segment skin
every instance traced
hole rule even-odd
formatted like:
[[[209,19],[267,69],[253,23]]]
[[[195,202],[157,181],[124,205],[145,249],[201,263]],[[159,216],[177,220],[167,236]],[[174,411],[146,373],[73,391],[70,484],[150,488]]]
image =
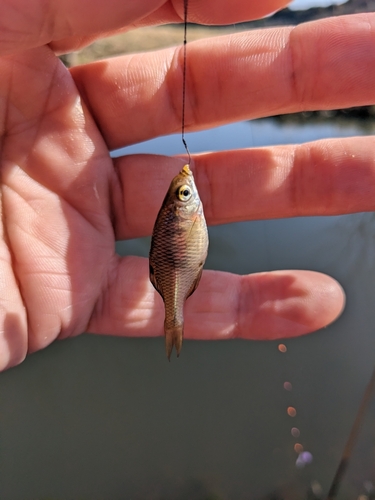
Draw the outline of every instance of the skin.
[[[182,2],[104,0],[68,1],[9,0],[0,3],[0,133],[1,137],[0,330],[0,370],[22,362],[26,354],[43,348],[58,338],[72,337],[86,330],[93,333],[132,336],[162,336],[163,304],[148,279],[148,260],[134,257],[121,258],[113,253],[114,240],[149,235],[171,178],[183,167],[183,159],[137,155],[111,160],[107,150],[173,132],[180,129],[181,68],[182,56],[181,48],[117,58],[67,70],[57,60],[56,53],[79,47],[106,34],[145,25],[179,21],[183,11]],[[188,130],[197,130],[241,119],[309,109],[327,109],[375,103],[374,15],[370,13],[324,20],[291,28],[278,28],[197,42],[189,46],[186,120]],[[375,180],[374,137],[360,137],[260,149],[214,153],[194,157],[194,173],[209,225],[244,220],[305,215],[327,215],[375,210]],[[204,272],[199,288],[186,305],[185,338],[206,339],[240,338],[253,339],[292,337],[312,332],[332,322],[342,311],[345,295],[336,280],[317,272],[291,270],[242,276],[212,271]],[[189,16],[192,21],[216,24],[237,22],[266,14],[286,4],[281,1],[189,0]],[[222,71],[230,72],[231,78],[220,78]]]

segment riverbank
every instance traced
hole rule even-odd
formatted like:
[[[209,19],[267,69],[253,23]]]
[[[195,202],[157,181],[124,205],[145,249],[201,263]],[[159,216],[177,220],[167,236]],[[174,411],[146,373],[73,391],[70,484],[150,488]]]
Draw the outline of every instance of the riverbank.
[[[184,25],[166,25],[162,26],[140,28],[98,40],[80,51],[72,53],[62,57],[63,62],[69,67],[84,64],[103,59],[128,54],[157,50],[169,47],[182,45]],[[281,116],[277,118],[283,121],[301,121],[312,120],[323,121],[338,117],[344,120],[350,118],[362,121],[368,119],[375,120],[375,106],[363,106],[344,110],[324,111],[318,111]],[[235,25],[220,27],[211,27],[196,25],[189,25],[188,32],[188,41],[191,42],[196,40],[245,31],[250,26],[246,25]]]
[[[160,49],[171,46],[182,44],[183,36],[183,25],[174,24],[161,26],[140,28],[99,40],[82,50],[62,57],[68,66],[88,63],[96,60],[119,55]],[[294,25],[327,17],[346,15],[363,12],[370,12],[375,10],[375,0],[348,0],[340,5],[332,5],[325,7],[314,7],[306,10],[296,11],[285,8],[267,17],[250,22],[235,25],[214,27],[190,24],[188,30],[188,40],[192,41],[204,38],[243,31],[249,29],[255,29],[279,26]]]
[[[64,62],[67,66],[73,66],[87,63],[98,60],[127,54],[157,50],[173,46],[183,45],[183,25],[167,25],[161,26],[140,28],[96,41],[89,46],[75,53],[68,54],[62,58]],[[245,27],[241,27],[233,25],[225,27],[209,27],[194,25],[189,25],[188,32],[188,42],[200,39],[244,31]]]

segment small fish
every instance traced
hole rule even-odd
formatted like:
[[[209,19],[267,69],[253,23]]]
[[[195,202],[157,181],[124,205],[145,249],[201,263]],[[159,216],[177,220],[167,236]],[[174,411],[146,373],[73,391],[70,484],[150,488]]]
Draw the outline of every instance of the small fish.
[[[169,360],[174,345],[178,356],[182,347],[184,321],[183,310],[185,301],[196,289],[200,280],[208,249],[208,234],[201,201],[195,184],[193,175],[188,165],[185,165],[180,172],[172,181],[157,217],[153,231],[149,260],[150,268],[150,281],[163,299],[165,306],[165,320],[164,325],[166,352]]]

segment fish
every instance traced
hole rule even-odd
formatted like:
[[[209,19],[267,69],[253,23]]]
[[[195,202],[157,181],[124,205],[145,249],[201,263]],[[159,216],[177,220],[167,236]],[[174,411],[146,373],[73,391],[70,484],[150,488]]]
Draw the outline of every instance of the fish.
[[[184,331],[184,306],[186,299],[194,293],[198,286],[208,251],[208,233],[203,208],[194,179],[193,174],[188,165],[184,165],[181,171],[173,179],[157,216],[153,230],[149,258],[150,281],[164,301],[165,311],[164,331],[166,353],[169,361],[174,346],[178,357],[181,351]]]

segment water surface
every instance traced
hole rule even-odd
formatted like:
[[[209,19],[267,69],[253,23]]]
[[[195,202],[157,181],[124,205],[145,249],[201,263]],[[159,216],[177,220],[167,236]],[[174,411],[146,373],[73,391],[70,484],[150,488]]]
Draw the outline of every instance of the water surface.
[[[185,342],[183,354],[178,361],[166,362],[162,339],[125,339],[88,336],[56,343],[44,351],[28,358],[24,364],[0,376],[0,499],[142,499],[159,500],[280,499],[295,500],[304,498],[309,487],[327,490],[336,468],[364,389],[375,362],[375,254],[374,215],[370,213],[338,217],[320,217],[248,222],[210,228],[211,244],[207,267],[241,273],[291,268],[310,269],[329,273],[341,282],[347,294],[347,307],[341,318],[323,331],[287,342],[288,353],[280,354],[275,342],[224,341],[220,342]],[[326,122],[306,125],[284,124],[268,119],[228,126],[187,136],[191,152],[303,142],[328,137],[341,137],[370,133],[358,123]],[[340,497],[352,500],[365,492],[364,481],[375,481],[373,466],[374,446],[373,422],[375,405],[373,401]],[[125,154],[140,152],[175,154],[183,152],[179,137],[169,137],[125,149]],[[290,430],[293,425],[301,430],[300,442],[314,455],[313,463],[298,470]],[[118,243],[118,251],[124,254],[148,255],[148,238]],[[285,414],[288,406],[296,407],[297,415],[293,420]],[[292,393],[282,389],[286,380],[293,384]]]

